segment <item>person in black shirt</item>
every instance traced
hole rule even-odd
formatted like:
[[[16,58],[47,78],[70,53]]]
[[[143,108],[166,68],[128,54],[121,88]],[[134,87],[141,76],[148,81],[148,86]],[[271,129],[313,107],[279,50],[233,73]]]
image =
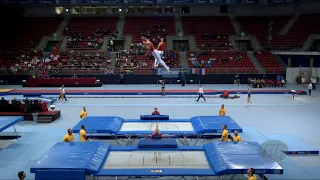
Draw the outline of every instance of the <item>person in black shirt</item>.
[[[18,176],[19,180],[24,180],[26,177],[26,173],[25,175],[24,171],[20,171],[18,174]]]
[[[16,98],[15,96],[13,100],[11,100],[11,103],[12,105],[16,105],[20,104],[18,100]]]
[[[0,101],[0,105],[4,105],[8,104],[8,101],[3,98],[5,97],[2,97]]]
[[[163,79],[161,82],[161,96],[165,96],[165,83]]]
[[[32,103],[32,112],[40,112],[41,110],[40,102],[42,102],[36,98],[35,98]]]

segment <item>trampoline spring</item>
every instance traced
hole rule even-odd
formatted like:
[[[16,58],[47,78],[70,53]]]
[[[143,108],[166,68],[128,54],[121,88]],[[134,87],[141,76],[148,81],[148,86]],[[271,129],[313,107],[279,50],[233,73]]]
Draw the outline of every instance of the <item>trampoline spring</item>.
[[[158,160],[158,159],[156,154],[156,165]]]

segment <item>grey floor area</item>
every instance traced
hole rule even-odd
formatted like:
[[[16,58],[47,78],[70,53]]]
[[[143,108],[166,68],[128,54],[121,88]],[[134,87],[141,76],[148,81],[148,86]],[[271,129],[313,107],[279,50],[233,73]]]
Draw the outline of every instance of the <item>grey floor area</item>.
[[[16,125],[17,131],[23,136],[14,142],[0,142],[1,146],[6,149],[0,150],[0,180],[7,180],[16,179],[18,171],[24,170],[27,174],[27,179],[34,179],[34,175],[29,173],[30,166],[43,156],[56,142],[60,142],[67,129],[72,127],[80,121],[79,116],[82,107],[87,107],[90,116],[119,116],[124,118],[133,119],[139,118],[141,114],[151,114],[153,107],[157,107],[161,113],[170,115],[170,118],[181,119],[188,119],[194,116],[213,115],[218,115],[219,108],[221,104],[225,104],[227,111],[227,115],[231,116],[240,126],[244,126],[253,127],[264,134],[293,134],[306,141],[316,147],[320,148],[319,132],[320,122],[320,113],[319,109],[320,105],[320,93],[316,90],[311,97],[307,96],[298,96],[293,100],[291,95],[252,95],[253,105],[246,105],[246,95],[241,95],[240,99],[231,100],[227,99],[210,98],[205,102],[195,102],[196,99],[190,98],[133,98],[69,98],[69,102],[59,102],[55,103],[57,109],[61,110],[62,116],[60,119],[50,124],[37,124],[33,122],[22,122]],[[285,165],[287,174],[283,176],[269,176],[269,179],[320,179],[320,175],[317,170],[320,166],[318,155],[311,157],[298,157],[290,158],[281,163]],[[159,89],[161,86],[151,85],[126,85],[120,86],[106,85],[97,89]],[[236,86],[232,85],[204,85],[204,89],[218,89],[222,90],[227,89],[246,89],[249,87],[245,85]],[[219,179],[231,180],[246,179],[244,176],[236,175],[230,176],[222,176]],[[290,85],[286,89],[302,89],[306,90],[306,87]],[[180,89],[181,87],[177,85],[167,85],[167,89]],[[170,178],[166,177],[163,178],[159,177],[157,179],[172,179],[177,180],[184,179],[181,177]],[[187,85],[186,89],[197,89],[197,85]],[[200,179],[218,179],[217,177],[200,177]],[[20,88],[17,86],[7,86],[2,88]],[[5,133],[9,133],[14,130],[10,127]],[[105,141],[114,145],[117,144],[113,141]],[[204,143],[209,142],[207,139],[199,143]],[[189,177],[186,179],[195,179],[195,177]],[[110,177],[101,179],[115,179]],[[44,89],[53,89],[51,88],[41,88]],[[89,88],[79,88],[82,89],[91,89]],[[154,179],[156,178],[144,178],[147,179]],[[93,179],[91,176],[87,179]]]

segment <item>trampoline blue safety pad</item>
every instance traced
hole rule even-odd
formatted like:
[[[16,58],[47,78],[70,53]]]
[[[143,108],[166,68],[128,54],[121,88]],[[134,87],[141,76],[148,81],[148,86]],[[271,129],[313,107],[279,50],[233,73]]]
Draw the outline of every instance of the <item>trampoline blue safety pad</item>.
[[[0,116],[0,132],[1,132],[12,126],[13,126],[17,123],[25,119],[24,118],[23,116]]]
[[[214,176],[230,174],[245,174],[248,168],[255,168],[257,174],[283,174],[283,169],[276,162],[266,161],[261,158],[258,153],[260,145],[256,143],[235,143],[231,142],[227,143],[209,143],[203,146],[188,146],[178,147],[173,150],[172,148],[154,149],[150,148],[142,149],[135,147],[119,147],[121,146],[112,147],[107,144],[99,142],[90,142],[84,143],[80,142],[70,143],[65,143],[59,142],[34,165],[31,167],[30,171],[38,176],[44,177],[36,180],[45,180],[46,177],[55,177],[55,179],[63,179],[68,173],[68,180],[76,180],[75,177],[79,180],[85,179],[85,177],[79,179],[79,174],[85,174],[93,176]],[[179,159],[174,155],[167,157],[166,152],[173,154],[192,153],[190,154],[198,153],[195,160],[190,159],[192,156],[182,160],[183,164],[179,164]],[[147,158],[148,154],[152,155],[162,153],[162,155],[157,163],[157,158]],[[151,167],[155,165],[158,167]]]
[[[241,133],[243,130],[231,117],[227,116],[197,116],[190,119],[173,119],[164,121],[160,120],[142,120],[138,119],[134,120],[126,120],[120,117],[114,116],[88,116],[79,122],[73,129],[74,132],[77,133],[81,130],[81,125],[85,125],[87,133],[102,133],[119,135],[128,134],[150,134],[157,127],[162,133],[169,134],[197,134],[218,133],[222,133],[222,125],[228,125],[227,129],[231,132],[237,131]]]
[[[75,143],[67,143],[59,142],[53,147],[35,164],[30,169],[31,173],[34,173],[39,170],[52,170],[56,169],[67,170],[82,170],[89,174],[97,173],[101,166],[104,161],[109,149],[110,145],[108,144],[97,142],[89,142],[83,143],[79,142]]]

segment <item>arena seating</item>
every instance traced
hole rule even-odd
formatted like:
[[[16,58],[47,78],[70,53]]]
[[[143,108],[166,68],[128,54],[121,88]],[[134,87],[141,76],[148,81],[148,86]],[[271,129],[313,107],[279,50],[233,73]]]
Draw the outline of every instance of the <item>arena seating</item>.
[[[256,58],[259,62],[265,69],[267,73],[281,73],[285,72],[285,69],[281,65],[270,52],[262,52],[262,54],[256,54]]]
[[[132,37],[132,42],[134,43],[141,42],[141,38],[140,37],[142,32],[146,33],[148,33],[144,31],[150,31],[150,39],[152,40],[153,38],[157,39],[158,36],[162,37],[166,35],[172,35],[176,34],[175,31],[175,25],[173,17],[127,17],[125,21],[124,29],[123,34],[126,35],[131,35]],[[159,25],[163,27],[164,28],[156,28],[154,27],[158,25]],[[167,33],[163,33],[163,29],[165,29]]]
[[[50,17],[46,17],[44,18],[25,18],[20,22],[20,28],[19,33],[16,33],[9,42],[8,47],[15,48],[32,48],[36,47],[43,36],[52,36],[57,30],[62,20],[62,18]]]
[[[245,52],[227,51],[215,51],[211,52],[208,52],[204,54],[200,54],[195,52],[188,52],[187,54],[189,67],[194,67],[192,63],[192,55],[190,54],[198,54],[196,59],[201,67],[202,61],[204,62],[204,66],[202,67],[207,67],[206,65],[208,60],[212,59],[211,66],[209,69],[209,72],[214,73],[227,73],[231,72],[236,73],[236,72],[241,73],[251,73],[256,72],[254,65]],[[238,59],[233,59],[233,57],[238,56],[237,55],[242,57]],[[220,61],[224,59],[225,60],[224,62]]]
[[[269,23],[271,27],[271,22],[273,22],[272,25],[272,29],[271,33],[273,38],[277,37],[280,32],[284,27],[288,21],[291,17],[289,16],[281,16],[279,17],[238,17],[237,19],[242,29],[245,33],[247,35],[252,35],[256,36],[256,37],[260,43],[261,46],[264,47],[268,44],[268,38],[269,32],[268,34],[269,27]]]
[[[200,47],[201,45],[205,45],[205,47],[210,48],[219,49],[223,49],[225,50],[230,49],[229,44],[228,38],[218,38],[218,36],[225,35],[234,35],[235,33],[233,28],[228,17],[181,17],[184,33],[186,35],[194,35],[195,37],[197,46]],[[203,36],[207,33],[211,35],[216,37],[207,37]]]
[[[310,34],[319,34],[320,32],[320,25],[318,22],[319,17],[320,19],[320,14],[310,14],[306,15],[301,15],[287,34],[283,36],[278,36],[272,39],[272,46],[274,49],[291,50],[289,49],[301,48],[307,39]]]
[[[116,26],[119,18],[115,17],[74,17],[69,20],[69,22],[67,26],[68,30],[63,34],[73,37],[76,35],[81,35],[82,39],[81,42],[77,42],[74,47],[70,45],[70,41],[68,44],[68,48],[70,49],[93,50],[88,45],[89,40],[88,39],[89,36],[92,36],[93,39],[103,39],[103,36],[112,33],[116,30]],[[101,48],[101,43],[100,46]]]

